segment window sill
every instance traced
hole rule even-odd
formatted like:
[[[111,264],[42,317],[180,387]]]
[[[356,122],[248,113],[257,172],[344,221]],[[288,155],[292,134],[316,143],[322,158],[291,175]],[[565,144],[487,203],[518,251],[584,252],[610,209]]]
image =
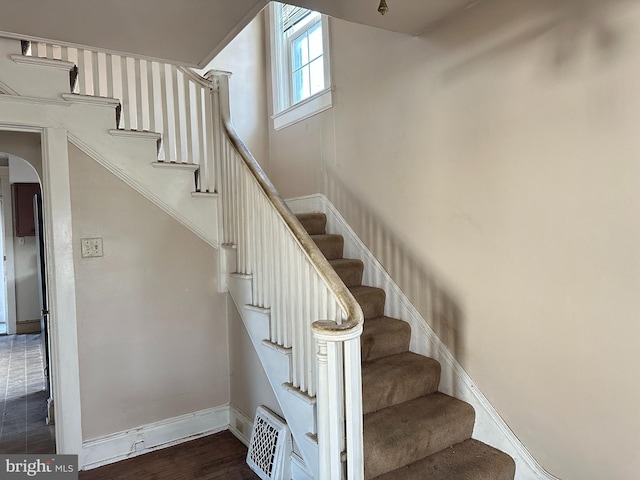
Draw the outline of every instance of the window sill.
[[[332,107],[332,88],[329,87],[302,101],[272,116],[275,131],[282,129],[319,113]]]

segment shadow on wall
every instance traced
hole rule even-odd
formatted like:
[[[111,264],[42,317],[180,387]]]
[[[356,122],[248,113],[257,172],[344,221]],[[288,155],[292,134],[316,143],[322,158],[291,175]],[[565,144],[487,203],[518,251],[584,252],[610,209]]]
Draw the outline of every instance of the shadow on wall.
[[[443,277],[426,266],[414,255],[403,241],[389,228],[343,183],[326,169],[323,173],[323,192],[342,214],[356,233],[382,265],[460,364],[464,364],[464,315],[459,301],[447,286]]]
[[[613,57],[621,40],[619,30],[615,27],[613,19],[619,11],[634,0],[497,0],[490,2],[482,2],[469,8],[451,23],[441,23],[422,35],[422,39],[451,56],[449,63],[444,68],[441,79],[445,82],[463,76],[468,69],[518,45],[525,44],[543,35],[550,39],[542,60],[551,70],[562,72],[574,68],[585,51],[590,51],[598,62],[604,62]]]

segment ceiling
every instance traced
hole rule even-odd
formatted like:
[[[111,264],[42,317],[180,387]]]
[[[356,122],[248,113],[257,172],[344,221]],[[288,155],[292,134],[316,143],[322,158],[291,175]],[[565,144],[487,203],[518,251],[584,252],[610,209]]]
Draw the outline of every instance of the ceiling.
[[[118,53],[126,53],[149,58],[160,59],[184,65],[203,67],[245,26],[268,4],[266,0],[48,0],[2,0],[0,20],[0,34],[31,40],[44,39],[77,46],[90,46]],[[384,17],[377,12],[378,0],[291,0],[290,3],[307,7],[338,18],[416,36],[426,31],[433,24],[471,4],[475,0],[387,0],[389,11]]]

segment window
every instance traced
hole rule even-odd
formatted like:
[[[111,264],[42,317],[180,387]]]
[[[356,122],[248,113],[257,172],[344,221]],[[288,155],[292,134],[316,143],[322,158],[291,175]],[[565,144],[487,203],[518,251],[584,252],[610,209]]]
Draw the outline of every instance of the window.
[[[273,2],[270,9],[271,19],[271,34],[274,113],[274,128],[280,129],[331,107],[331,90],[328,43],[328,18],[320,13],[299,7]]]

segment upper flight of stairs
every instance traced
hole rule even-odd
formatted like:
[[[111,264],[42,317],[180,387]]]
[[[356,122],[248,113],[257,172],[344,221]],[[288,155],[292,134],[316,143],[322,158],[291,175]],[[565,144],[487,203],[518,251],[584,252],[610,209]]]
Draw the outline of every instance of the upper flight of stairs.
[[[365,318],[364,330],[361,338],[363,393],[365,472],[365,479],[419,480],[514,480],[515,464],[511,457],[502,452],[471,438],[475,420],[475,410],[468,404],[439,392],[440,364],[434,360],[409,351],[411,329],[408,323],[384,316],[385,291],[379,288],[362,285],[363,263],[359,260],[343,258],[344,241],[342,236],[326,232],[326,216],[322,213],[297,214],[302,224],[362,307]]]
[[[71,62],[47,58],[24,56],[21,41],[8,38],[0,38],[0,123],[24,127],[32,125],[41,128],[64,128],[67,132],[69,141],[214,247],[218,247],[217,209],[217,194],[197,191],[195,177],[198,165],[158,160],[158,145],[161,135],[155,132],[119,129],[118,122],[120,99],[71,93],[75,80],[75,65]]]

